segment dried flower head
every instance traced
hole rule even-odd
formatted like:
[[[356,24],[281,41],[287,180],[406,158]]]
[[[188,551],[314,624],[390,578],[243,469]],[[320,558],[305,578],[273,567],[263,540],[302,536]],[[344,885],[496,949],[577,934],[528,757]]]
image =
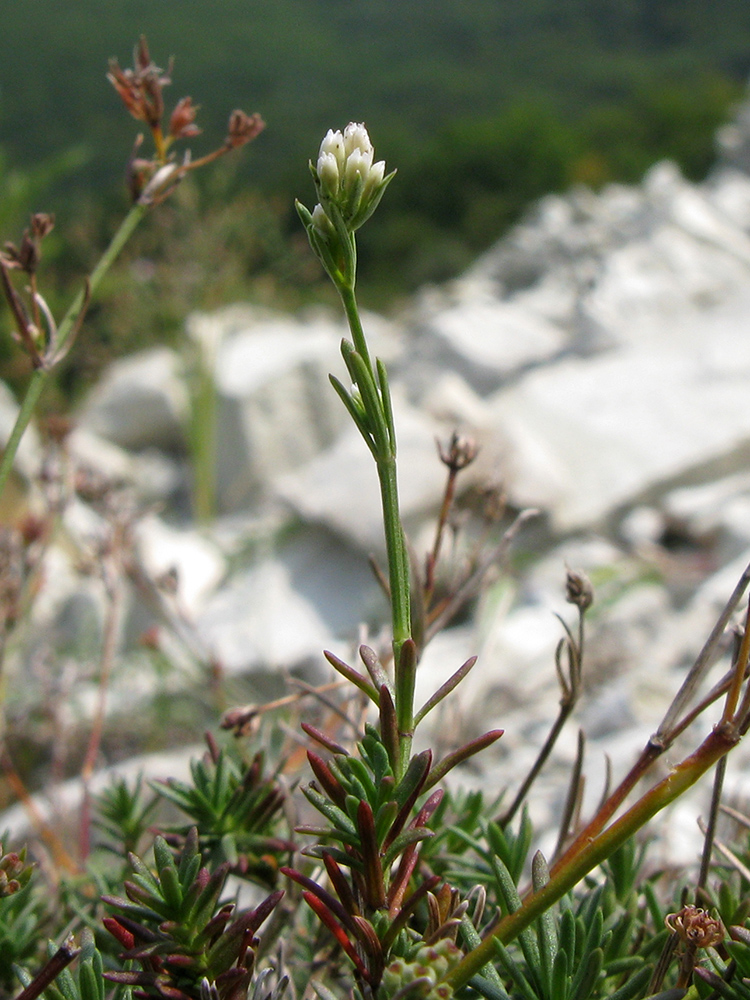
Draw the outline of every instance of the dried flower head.
[[[446,449],[438,441],[438,451],[441,460],[452,472],[456,473],[467,467],[475,460],[479,450],[475,441],[471,438],[461,435],[454,431]]]
[[[256,138],[265,127],[265,122],[257,112],[250,115],[241,110],[237,109],[231,113],[228,126],[228,132],[225,141],[227,148],[233,149],[238,148]]]
[[[192,105],[192,98],[188,96],[179,100],[172,113],[170,119],[169,134],[174,138],[190,138],[201,134],[201,129],[194,124],[198,106]]]
[[[138,120],[145,122],[153,130],[159,128],[164,111],[163,87],[171,83],[171,63],[166,73],[151,61],[145,37],[141,36],[134,52],[134,69],[122,69],[116,59],[110,60],[108,78],[112,84],[131,115]]]
[[[30,275],[36,272],[41,256],[41,241],[54,228],[54,215],[43,213],[37,213],[31,216],[31,228],[24,231],[20,246],[17,246],[11,242],[5,242],[3,257],[5,263],[8,268],[21,270]]]
[[[705,948],[712,947],[720,943],[725,938],[725,931],[722,923],[719,919],[711,917],[705,909],[689,904],[676,913],[669,913],[665,919],[665,924],[670,931],[677,934],[683,942],[693,948]]]
[[[585,574],[568,569],[566,576],[566,602],[576,605],[582,612],[587,610],[593,602],[594,598],[594,593],[592,585]]]

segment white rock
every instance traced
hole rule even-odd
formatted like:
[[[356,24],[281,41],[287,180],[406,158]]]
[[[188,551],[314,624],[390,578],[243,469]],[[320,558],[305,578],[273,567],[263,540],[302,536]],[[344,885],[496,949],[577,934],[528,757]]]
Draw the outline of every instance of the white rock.
[[[475,296],[429,318],[420,332],[418,347],[426,364],[453,370],[466,379],[478,392],[485,393],[499,386],[512,374],[532,364],[547,360],[559,353],[567,340],[566,331],[543,316],[535,314],[527,305],[491,298],[479,299]]]
[[[666,337],[586,359],[571,359],[530,373],[513,386],[494,396],[498,430],[507,438],[511,452],[509,475],[514,497],[522,503],[547,508],[557,528],[565,529],[599,522],[617,507],[637,500],[643,493],[674,483],[721,459],[728,471],[742,465],[750,439],[750,408],[745,404],[750,390],[750,297],[745,294],[678,326]]]
[[[80,425],[127,449],[158,447],[170,450],[184,446],[184,433],[190,406],[189,396],[181,375],[182,364],[176,353],[167,348],[156,348],[113,362],[87,400],[79,417]]]
[[[168,525],[154,514],[140,520],[136,529],[136,542],[140,559],[152,578],[156,579],[172,571],[176,572],[176,591],[179,607],[190,617],[197,616],[226,573],[226,562],[217,547],[195,529],[177,529]]]
[[[205,643],[225,669],[232,672],[262,668],[278,670],[291,668],[313,657],[320,657],[322,650],[334,644],[334,638],[312,602],[295,590],[287,567],[278,561],[269,560],[256,567],[236,575],[206,606],[198,622],[199,631]]]
[[[216,360],[216,378],[219,397],[219,417],[217,466],[219,507],[224,512],[234,511],[263,496],[272,478],[307,462],[330,444],[348,418],[329,381],[329,373],[333,371],[343,377],[339,348],[343,328],[327,319],[308,324],[290,318],[276,317],[254,325],[227,338],[220,346]]]
[[[376,467],[370,451],[356,428],[349,426],[331,448],[294,473],[279,477],[274,484],[278,496],[290,505],[304,519],[324,524],[367,551],[380,551],[384,548],[381,503]],[[445,469],[436,456],[435,436],[445,437],[445,430],[399,399],[394,397],[394,405],[398,455],[399,493],[402,517],[407,527],[438,507],[445,481]]]

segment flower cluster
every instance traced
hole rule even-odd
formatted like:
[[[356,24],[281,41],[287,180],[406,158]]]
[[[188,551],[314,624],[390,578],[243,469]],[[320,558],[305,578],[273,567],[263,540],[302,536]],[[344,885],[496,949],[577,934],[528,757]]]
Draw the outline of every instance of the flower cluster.
[[[330,230],[332,216],[336,209],[340,212],[347,229],[352,232],[359,228],[374,211],[392,174],[385,178],[385,161],[374,162],[374,151],[365,124],[349,123],[343,132],[329,130],[321,143],[317,164],[312,170],[320,202],[313,212],[313,218],[323,233]]]
[[[374,162],[374,151],[365,124],[350,122],[344,130],[329,130],[321,143],[317,163],[309,162],[319,201],[311,213],[297,201],[297,209],[305,226],[313,249],[336,284],[342,283],[353,286],[355,265],[353,234],[372,215],[395,171],[385,175],[385,161]]]

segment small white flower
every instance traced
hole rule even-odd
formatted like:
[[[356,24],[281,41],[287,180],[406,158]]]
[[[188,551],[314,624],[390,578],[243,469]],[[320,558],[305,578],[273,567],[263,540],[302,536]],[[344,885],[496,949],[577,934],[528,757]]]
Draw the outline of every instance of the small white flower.
[[[340,172],[337,159],[333,152],[323,151],[319,156],[317,164],[317,172],[321,187],[326,196],[335,198],[339,192]]]
[[[339,169],[343,171],[346,155],[344,138],[340,130],[334,131],[329,129],[321,144],[319,152],[319,163],[321,157],[327,154],[333,155],[338,165]]]
[[[373,147],[366,128],[364,124],[351,122],[346,127],[343,134],[343,140],[345,152],[347,157],[355,150],[358,150],[364,154],[369,154],[371,164],[374,152]]]

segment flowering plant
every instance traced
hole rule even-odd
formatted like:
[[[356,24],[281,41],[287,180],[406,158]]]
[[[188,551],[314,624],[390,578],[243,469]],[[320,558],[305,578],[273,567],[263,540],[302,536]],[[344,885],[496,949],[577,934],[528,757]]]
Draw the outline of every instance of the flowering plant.
[[[503,731],[493,729],[448,752],[414,748],[416,731],[468,676],[477,658],[466,660],[419,708],[415,704],[415,676],[425,645],[479,590],[488,569],[500,563],[531,512],[524,512],[488,542],[502,515],[487,515],[489,530],[446,595],[435,584],[459,477],[477,456],[475,444],[455,433],[438,454],[448,473],[433,543],[421,573],[406,540],[399,512],[397,430],[386,366],[372,357],[355,295],[357,231],[372,215],[393,175],[377,160],[365,125],[351,122],[343,131],[328,131],[311,170],[318,201],[312,212],[296,203],[312,247],[338,291],[351,332],[340,347],[350,386],[331,375],[332,384],[376,462],[382,506],[387,572],[376,570],[390,609],[390,636],[379,650],[361,644],[355,666],[328,652],[326,658],[345,686],[335,683],[227,712],[221,726],[236,736],[223,747],[209,734],[207,752],[186,781],[114,783],[92,805],[88,783],[101,740],[103,710],[97,715],[83,764],[84,801],[79,852],[71,857],[55,828],[45,826],[36,869],[23,849],[0,854],[0,997],[55,1000],[278,1000],[282,997],[328,1000],[617,1000],[750,997],[750,846],[731,850],[715,839],[724,759],[750,727],[750,610],[735,644],[725,676],[692,708],[698,686],[719,654],[727,627],[750,582],[750,567],[743,575],[659,727],[634,765],[588,820],[581,819],[582,744],[552,857],[530,850],[535,835],[524,804],[583,688],[585,620],[595,593],[582,574],[567,574],[566,598],[577,620],[564,626],[555,661],[561,690],[559,714],[509,807],[482,794],[445,789],[445,776],[498,741]],[[198,135],[191,98],[179,100],[163,130],[163,90],[170,76],[154,65],[142,40],[131,71],[111,63],[110,78],[130,114],[150,128],[155,149],[151,158],[131,157],[130,187],[137,204],[58,330],[35,284],[42,243],[53,218],[37,213],[18,247],[9,243],[0,257],[0,272],[19,340],[31,357],[36,372],[0,469],[0,491],[49,369],[70,344],[91,293],[146,210],[165,198],[186,171],[252,139],[263,125],[259,118],[234,111],[224,145],[201,160],[174,159],[173,142]],[[717,774],[701,869],[684,887],[640,873],[644,854],[633,838],[644,825],[711,768]],[[21,619],[41,532],[30,522],[0,559],[0,660],[7,632]],[[722,698],[719,722],[694,750],[624,809],[625,801],[689,723]],[[301,723],[312,780],[302,784],[282,773],[296,754],[278,751],[283,725],[267,721],[286,709]],[[118,549],[105,553],[112,609],[104,642],[102,692],[118,626],[116,569],[125,573],[128,533],[120,526]],[[3,745],[0,763],[24,802],[32,802]],[[320,719],[297,719],[303,696],[327,709]],[[708,883],[714,845],[724,857],[716,888]],[[28,289],[17,289],[10,272],[26,274]]]

